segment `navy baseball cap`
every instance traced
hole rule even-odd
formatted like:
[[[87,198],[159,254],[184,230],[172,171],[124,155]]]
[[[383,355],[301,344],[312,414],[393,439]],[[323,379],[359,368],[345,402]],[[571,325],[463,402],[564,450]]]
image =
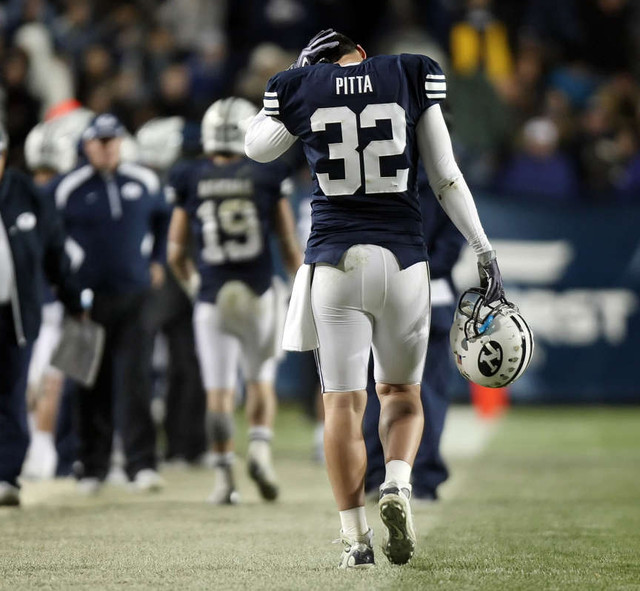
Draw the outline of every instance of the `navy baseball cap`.
[[[115,115],[108,113],[100,114],[93,118],[89,125],[82,134],[82,140],[101,139],[121,137],[125,134],[125,128]]]

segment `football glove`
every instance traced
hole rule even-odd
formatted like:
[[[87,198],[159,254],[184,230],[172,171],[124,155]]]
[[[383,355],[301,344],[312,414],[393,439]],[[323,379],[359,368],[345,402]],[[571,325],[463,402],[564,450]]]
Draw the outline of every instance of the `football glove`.
[[[289,69],[304,67],[316,64],[324,51],[337,47],[340,42],[335,38],[336,32],[332,29],[327,29],[321,31],[310,40],[308,44],[300,53],[296,61],[291,65]]]
[[[478,256],[478,269],[480,280],[480,285],[485,291],[485,300],[489,303],[499,300],[505,297],[502,279],[498,265],[495,251],[488,251]]]

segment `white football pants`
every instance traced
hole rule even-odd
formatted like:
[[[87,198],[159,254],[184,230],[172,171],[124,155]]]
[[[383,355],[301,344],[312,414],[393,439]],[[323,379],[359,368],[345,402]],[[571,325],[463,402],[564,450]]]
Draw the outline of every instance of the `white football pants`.
[[[50,374],[61,377],[62,373],[58,370],[50,365],[51,359],[61,337],[64,312],[63,306],[60,302],[56,301],[43,305],[42,310],[42,321],[37,339],[34,344],[28,372],[28,383],[31,388],[37,388],[45,374]]]
[[[207,390],[216,388],[235,388],[239,369],[242,369],[244,380],[249,381],[273,382],[275,378],[277,363],[274,347],[276,336],[275,294],[273,288],[269,288],[263,295],[257,296],[243,282],[233,281],[224,285],[219,294],[216,304],[201,302],[195,304],[193,320],[197,352],[204,386]]]
[[[428,267],[425,262],[417,263],[406,269],[401,269],[395,256],[387,249],[373,245],[357,245],[348,249],[337,266],[320,263],[315,265],[311,289],[313,315],[320,345],[316,357],[323,392],[339,392],[365,389],[368,381],[368,366],[371,348],[374,356],[374,375],[376,382],[400,385],[417,384],[421,382],[428,340],[430,320],[430,292]]]

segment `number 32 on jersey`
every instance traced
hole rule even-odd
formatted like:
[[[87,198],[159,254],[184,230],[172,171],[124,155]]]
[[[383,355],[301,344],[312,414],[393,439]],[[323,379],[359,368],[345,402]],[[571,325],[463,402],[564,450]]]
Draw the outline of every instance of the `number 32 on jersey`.
[[[395,176],[381,176],[380,157],[404,154],[406,143],[406,117],[404,109],[397,103],[368,104],[359,116],[347,106],[324,108],[318,108],[310,118],[312,132],[325,132],[327,124],[340,124],[342,132],[342,142],[328,144],[329,160],[344,160],[345,179],[331,179],[328,173],[318,173],[317,177],[321,190],[328,196],[353,195],[364,183],[366,194],[405,192],[408,187],[409,168],[397,169]],[[363,151],[361,156],[359,152],[358,123],[361,128],[376,128],[378,121],[388,120],[391,124],[392,137],[388,139],[370,141]],[[364,180],[361,173],[361,157],[364,171]]]

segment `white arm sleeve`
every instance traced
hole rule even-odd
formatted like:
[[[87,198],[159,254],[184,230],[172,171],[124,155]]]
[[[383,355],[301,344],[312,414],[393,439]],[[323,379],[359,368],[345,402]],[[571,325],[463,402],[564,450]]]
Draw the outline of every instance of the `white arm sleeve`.
[[[261,110],[253,119],[250,124],[245,137],[245,151],[248,157],[259,162],[269,162],[274,160],[286,152],[295,142],[298,139],[288,131],[283,123],[267,115]]]
[[[450,136],[439,105],[435,104],[428,108],[418,122],[417,129],[418,148],[429,179],[429,183],[445,212],[462,234],[477,255],[492,250],[481,224],[473,198],[454,157]]]

